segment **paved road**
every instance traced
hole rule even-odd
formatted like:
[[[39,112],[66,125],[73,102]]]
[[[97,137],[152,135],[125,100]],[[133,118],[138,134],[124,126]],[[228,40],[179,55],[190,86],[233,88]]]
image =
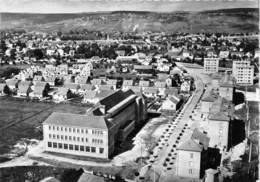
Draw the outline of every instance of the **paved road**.
[[[190,128],[192,124],[191,116],[193,111],[200,100],[204,89],[204,85],[210,81],[205,75],[201,73],[201,69],[188,68],[184,67],[190,74],[190,75],[194,77],[196,89],[194,93],[190,98],[188,102],[187,102],[182,110],[174,120],[169,122],[168,128],[164,131],[159,142],[159,145],[154,148],[153,153],[148,161],[148,165],[143,168],[140,173],[140,176],[145,176],[145,181],[173,181],[174,178],[176,178],[175,169],[176,171],[176,163],[177,153],[176,148],[189,137],[190,137],[192,133],[192,129]],[[178,62],[178,66],[182,66],[182,64]]]

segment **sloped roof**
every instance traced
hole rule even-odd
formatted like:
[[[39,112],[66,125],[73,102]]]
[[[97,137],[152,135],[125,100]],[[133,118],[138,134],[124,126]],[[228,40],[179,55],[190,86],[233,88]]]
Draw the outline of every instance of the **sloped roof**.
[[[27,93],[28,89],[29,91],[30,86],[20,86],[18,90],[19,93]]]
[[[100,99],[100,104],[103,105],[105,105],[106,111],[110,109],[116,105],[121,102],[125,99],[131,95],[135,94],[134,93],[132,90],[122,91],[123,90],[119,90],[115,92],[101,100]]]
[[[177,149],[180,150],[188,151],[201,152],[203,149],[204,148],[193,140],[192,139],[188,139],[188,140],[181,144]]]
[[[89,128],[104,129],[108,129],[107,126],[105,119],[103,116],[96,116],[91,113],[89,113],[85,115],[76,114],[68,113],[63,113],[53,112],[44,122],[44,124],[49,124],[65,126],[84,127]]]
[[[16,79],[7,79],[6,82],[7,85],[10,86],[15,86],[18,82],[18,80]]]
[[[216,112],[218,113],[213,113],[209,114],[208,119],[209,117],[209,120],[226,121],[229,121],[231,119],[223,112]]]
[[[196,128],[195,128],[191,137],[191,139],[194,139],[199,140],[200,143],[203,144],[204,149],[207,149],[209,145],[210,138],[208,137],[207,136],[207,135],[201,132]]]
[[[34,86],[36,87],[34,88],[39,87],[44,87],[49,83],[45,82],[36,82]]]
[[[34,94],[41,94],[39,95],[43,94],[43,92],[45,88],[43,87],[35,87],[34,92]]]
[[[67,83],[63,86],[66,88],[73,89],[79,89],[80,88],[79,84],[73,83]]]
[[[33,81],[42,81],[43,80],[43,76],[37,75],[35,75],[33,79]]]
[[[70,89],[66,88],[60,87],[62,88],[58,88],[58,90],[56,94],[61,95],[67,95],[67,94],[69,90]]]
[[[19,81],[18,88],[20,88],[22,86],[28,86],[32,85],[32,82],[30,81],[21,81],[20,83]]]
[[[99,89],[102,90],[113,90],[113,86],[111,85],[99,85]]]
[[[116,85],[117,84],[117,80],[115,79],[109,79],[109,81],[108,79],[106,83],[109,85]]]
[[[165,94],[168,95],[177,95],[178,93],[178,88],[170,87],[171,88],[166,88],[165,90]]]

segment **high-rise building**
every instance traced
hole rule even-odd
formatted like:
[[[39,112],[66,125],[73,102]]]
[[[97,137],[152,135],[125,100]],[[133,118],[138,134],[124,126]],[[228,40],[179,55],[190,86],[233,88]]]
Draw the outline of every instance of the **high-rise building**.
[[[235,76],[236,82],[237,84],[244,85],[253,85],[254,73],[254,66],[250,65],[250,61],[246,60],[242,60],[244,61],[233,61],[233,67],[232,71],[234,78]]]
[[[204,73],[209,74],[213,73],[217,73],[219,68],[219,58],[204,58]]]

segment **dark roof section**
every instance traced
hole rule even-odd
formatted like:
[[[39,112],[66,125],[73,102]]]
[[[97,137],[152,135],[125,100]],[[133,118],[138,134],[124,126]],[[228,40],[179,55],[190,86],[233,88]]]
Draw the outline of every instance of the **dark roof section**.
[[[188,139],[188,140],[181,144],[177,149],[180,150],[188,151],[201,152],[203,149],[203,147],[193,140],[192,139]]]
[[[112,94],[101,100],[100,99],[100,104],[105,106],[106,111],[107,111],[125,99],[131,95],[135,94],[134,93],[132,90],[122,91],[123,90],[119,90],[117,91]]]

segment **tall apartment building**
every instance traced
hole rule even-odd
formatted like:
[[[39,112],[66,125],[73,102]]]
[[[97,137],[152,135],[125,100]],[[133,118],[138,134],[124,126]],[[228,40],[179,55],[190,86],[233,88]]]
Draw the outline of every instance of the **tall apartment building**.
[[[114,151],[114,145],[116,141],[123,141],[134,129],[140,122],[146,119],[146,105],[143,99],[134,94],[135,93],[131,90],[124,91],[120,90],[99,101],[99,105],[91,111],[84,115],[67,113],[60,113],[54,112],[43,122],[43,135],[45,147],[45,151],[75,155],[80,156],[86,156],[90,157],[108,159]]]
[[[219,58],[204,58],[204,73],[209,74],[213,73],[217,73],[219,68]]]
[[[244,85],[253,85],[254,73],[254,66],[250,65],[250,61],[246,60],[242,60],[244,61],[233,61],[233,66],[232,71],[234,78],[235,76],[236,82],[237,84]]]

